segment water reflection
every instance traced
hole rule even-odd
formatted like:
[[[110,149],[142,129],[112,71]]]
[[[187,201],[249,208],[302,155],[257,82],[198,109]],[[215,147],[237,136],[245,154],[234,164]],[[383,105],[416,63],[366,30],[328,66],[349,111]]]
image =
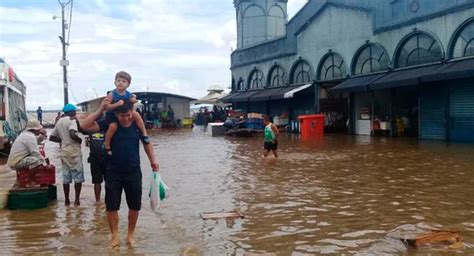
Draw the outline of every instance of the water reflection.
[[[459,252],[474,253],[474,223],[472,219],[474,212],[474,162],[472,145],[452,145],[436,142],[419,143],[414,140],[330,135],[316,141],[301,141],[295,135],[283,135],[280,141],[280,159],[262,158],[263,138],[209,137],[201,126],[193,130],[163,131],[152,134],[153,142],[161,167],[163,177],[171,189],[172,195],[158,214],[151,212],[145,192],[137,230],[138,247],[133,249],[122,247],[118,253],[209,255],[263,253],[282,255],[294,255],[332,253],[361,254],[391,254],[408,253],[434,254],[446,251],[433,248],[410,250],[398,240],[389,235],[396,230],[435,228],[459,229],[466,247]],[[92,184],[86,184],[84,188],[81,207],[63,207],[62,191],[58,189],[59,201],[46,209],[31,211],[0,211],[0,251],[8,254],[33,253],[108,253],[108,230],[103,205],[94,205]],[[246,218],[235,220],[200,220],[199,212],[239,209]],[[148,189],[151,174],[145,157],[143,161],[144,192]],[[126,204],[120,214],[122,236],[126,231]],[[54,155],[54,145],[48,145],[47,151]],[[90,182],[90,172],[86,169],[86,181]]]

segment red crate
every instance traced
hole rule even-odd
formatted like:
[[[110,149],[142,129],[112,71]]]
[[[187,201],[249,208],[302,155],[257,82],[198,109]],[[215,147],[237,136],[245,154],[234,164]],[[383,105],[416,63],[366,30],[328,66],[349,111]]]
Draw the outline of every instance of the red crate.
[[[42,186],[46,186],[50,185],[55,184],[55,166],[51,165],[47,165],[45,166],[39,166],[30,170],[28,169],[21,169],[17,171],[17,180],[19,187],[27,187],[30,182],[30,178],[36,184],[38,184]]]
[[[19,169],[21,170],[17,170],[17,182],[19,187],[27,187],[27,186],[29,183],[29,170],[27,169]]]
[[[55,184],[55,173],[56,173],[54,165],[45,165],[47,166],[42,166],[42,168],[38,171],[35,174],[35,179],[36,183],[41,185],[42,186],[46,186]]]

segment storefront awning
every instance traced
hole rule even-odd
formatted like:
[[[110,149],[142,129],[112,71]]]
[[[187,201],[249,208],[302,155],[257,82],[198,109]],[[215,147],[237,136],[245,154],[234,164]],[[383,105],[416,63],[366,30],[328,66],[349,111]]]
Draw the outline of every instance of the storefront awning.
[[[439,72],[421,77],[421,82],[425,83],[432,82],[448,80],[457,79],[470,78],[474,77],[474,58],[469,58],[471,59],[466,59],[455,61],[450,62],[443,65],[443,69]]]
[[[438,73],[444,68],[443,64],[439,63],[439,64],[407,69],[399,70],[387,73],[379,79],[373,82],[369,86],[369,90],[375,90],[389,88],[407,86],[415,86],[420,84],[420,77],[426,76]]]
[[[248,102],[250,97],[260,92],[260,90],[253,90],[255,91],[250,91],[244,92],[236,96],[231,98],[230,101],[230,102],[234,103],[239,102]]]
[[[252,96],[249,100],[249,101],[254,102],[259,101],[263,101],[270,100],[272,96],[280,94],[284,91],[287,91],[288,87],[276,87],[278,88],[274,88],[264,89],[262,90],[258,93]]]
[[[230,103],[232,98],[233,98],[242,94],[244,92],[233,92],[235,93],[231,93],[222,98],[221,99],[222,102],[226,103]]]
[[[301,85],[282,87],[265,89],[261,90],[256,94],[252,95],[249,99],[249,101],[253,102],[260,101],[272,100],[285,99],[293,98],[295,94],[304,90],[312,86],[312,84],[303,84],[305,85]]]
[[[306,89],[312,86],[312,84],[310,83],[308,84],[307,84],[299,86],[296,88],[284,93],[283,98],[287,99],[288,98],[293,98],[294,94],[301,91]]]
[[[368,85],[384,76],[386,74],[374,74],[376,75],[371,75],[355,77],[348,79],[341,83],[330,89],[330,91],[335,92],[354,92],[367,91],[368,89]]]

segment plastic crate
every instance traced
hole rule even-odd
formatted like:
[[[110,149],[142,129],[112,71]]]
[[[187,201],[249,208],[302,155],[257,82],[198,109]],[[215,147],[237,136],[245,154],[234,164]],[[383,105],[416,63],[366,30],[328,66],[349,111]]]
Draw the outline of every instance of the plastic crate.
[[[55,184],[55,175],[56,173],[54,165],[48,165],[46,166],[39,166],[30,170],[28,169],[23,169],[17,170],[17,182],[20,187],[27,187],[31,178],[34,183],[39,184],[42,186],[46,186],[50,185]]]
[[[57,199],[57,187],[54,185],[50,185],[48,188],[48,200],[51,201],[56,201]]]
[[[263,124],[255,123],[246,123],[246,128],[249,129],[258,130],[262,130],[264,129],[264,125]]]
[[[40,191],[32,191],[10,192],[8,199],[8,208],[12,210],[19,209],[35,209],[47,207],[49,201],[48,190],[42,190]]]
[[[263,119],[259,118],[248,118],[247,121],[249,123],[256,123],[263,124]]]

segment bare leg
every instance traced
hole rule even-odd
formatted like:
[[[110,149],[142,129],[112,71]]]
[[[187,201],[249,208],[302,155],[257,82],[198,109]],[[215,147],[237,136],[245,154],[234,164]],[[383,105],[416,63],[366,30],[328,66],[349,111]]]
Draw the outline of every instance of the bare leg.
[[[115,122],[109,124],[107,131],[105,135],[104,142],[104,147],[107,152],[110,152],[110,146],[111,140],[113,136],[117,129],[117,123]]]
[[[278,155],[277,150],[274,150],[272,151],[276,159],[277,157],[278,159]]]
[[[134,111],[133,114],[133,116],[134,120],[142,135],[143,136],[147,136],[147,133],[144,122],[142,118],[138,112]]]
[[[128,219],[128,227],[127,242],[129,246],[134,246],[135,244],[134,235],[137,222],[139,214],[139,211],[135,210],[129,210]]]
[[[80,192],[81,194],[82,183],[75,183],[74,188],[75,186],[75,200],[74,204],[75,206],[79,206],[80,204]]]
[[[269,153],[269,151],[268,150],[264,150],[263,157],[267,157]]]
[[[70,185],[68,184],[63,184],[63,187],[65,199],[65,205],[68,206],[70,205],[69,194],[70,189]]]
[[[101,184],[99,182],[98,184],[94,184],[94,191],[96,203],[99,203],[100,201],[101,188]]]
[[[120,242],[119,240],[118,225],[119,219],[118,212],[116,211],[108,211],[107,213],[107,217],[111,234],[111,244],[110,244],[112,248],[118,247]]]

